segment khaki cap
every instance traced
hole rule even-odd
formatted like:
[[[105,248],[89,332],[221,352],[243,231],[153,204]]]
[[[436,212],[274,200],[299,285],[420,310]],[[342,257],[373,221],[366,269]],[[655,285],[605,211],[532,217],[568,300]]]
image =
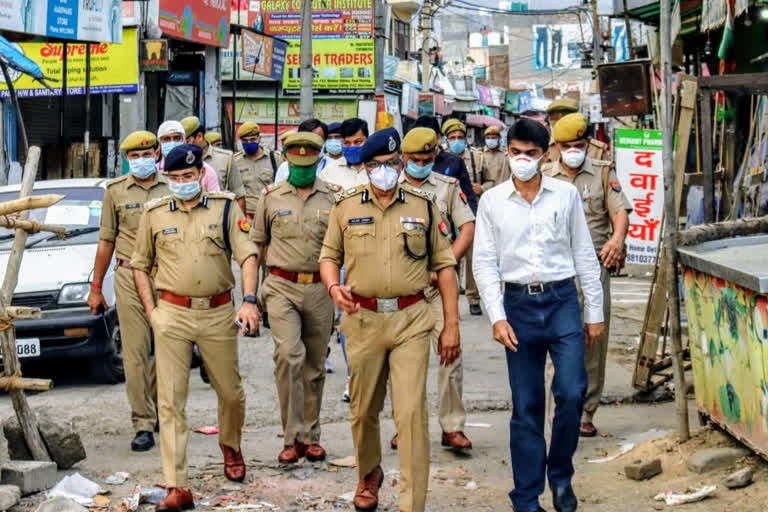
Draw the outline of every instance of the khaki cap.
[[[153,149],[157,143],[157,138],[152,132],[140,130],[142,131],[136,131],[128,135],[123,141],[120,146],[120,150],[125,152],[135,150]]]
[[[466,126],[459,120],[454,118],[448,120],[443,123],[442,128],[442,133],[446,136],[453,132],[458,131],[463,132],[466,136]]]
[[[185,130],[185,136],[188,137],[192,135],[201,125],[199,118],[195,116],[190,116],[185,118],[180,121]]]
[[[222,136],[220,133],[216,132],[207,132],[204,136],[205,140],[210,144],[213,144],[218,142],[222,140]]]
[[[284,145],[286,158],[291,164],[304,167],[313,165],[318,162],[323,144],[323,139],[319,136],[311,132],[290,132],[284,141]]]
[[[546,111],[548,114],[559,113],[565,114],[570,113],[574,113],[578,112],[579,108],[579,101],[575,99],[571,98],[561,98],[554,101],[547,107]]]
[[[250,136],[256,136],[260,134],[260,130],[258,125],[254,122],[249,121],[242,124],[238,130],[238,135],[240,138]]]
[[[417,127],[412,129],[407,133],[402,142],[401,147],[403,153],[420,153],[432,151],[437,145],[437,135],[435,131],[430,128],[422,127]]]
[[[565,116],[558,121],[554,128],[552,133],[553,137],[556,142],[569,142],[581,139],[585,136],[587,127],[586,117],[579,113],[573,113]]]
[[[502,131],[501,127],[497,126],[493,125],[495,126],[490,126],[484,131],[484,135],[501,135],[501,131]]]

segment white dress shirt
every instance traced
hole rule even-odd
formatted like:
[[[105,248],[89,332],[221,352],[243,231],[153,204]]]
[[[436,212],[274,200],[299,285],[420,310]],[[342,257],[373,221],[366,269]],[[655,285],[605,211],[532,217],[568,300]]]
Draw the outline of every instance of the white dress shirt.
[[[328,164],[319,175],[320,178],[327,182],[341,187],[345,190],[369,183],[368,175],[363,167],[358,170],[348,166],[345,159],[341,158]]]
[[[603,323],[603,301],[600,269],[586,221],[579,192],[572,184],[542,175],[541,189],[532,203],[528,203],[516,188],[514,181],[510,179],[487,191],[480,198],[476,221],[473,257],[473,273],[482,299],[492,324],[506,319],[503,302],[502,283],[524,284],[557,281],[578,275],[584,296],[584,323]]]

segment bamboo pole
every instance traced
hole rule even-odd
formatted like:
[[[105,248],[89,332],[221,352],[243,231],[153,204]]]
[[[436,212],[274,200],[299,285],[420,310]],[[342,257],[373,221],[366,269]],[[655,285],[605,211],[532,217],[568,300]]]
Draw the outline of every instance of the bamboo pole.
[[[35,221],[24,219],[17,217],[10,217],[4,216],[0,218],[0,227],[3,227],[13,229],[21,229],[29,233],[36,233],[41,231],[54,233],[64,238],[66,235],[66,226],[58,225],[41,224]]]
[[[41,318],[41,312],[40,308],[36,307],[8,306],[6,308],[6,312],[9,317],[16,319],[37,319]]]
[[[20,212],[26,210],[40,208],[46,208],[62,200],[66,196],[58,194],[48,194],[46,195],[31,196],[1,203],[0,204],[0,215],[6,215]]]
[[[0,388],[4,389],[7,391],[19,390],[38,391],[49,391],[53,386],[51,379],[40,379],[20,377],[0,377]]]
[[[680,246],[689,246],[694,245],[708,241],[715,240],[737,236],[747,236],[768,233],[768,215],[761,217],[735,220],[695,226],[678,233],[678,242]]]
[[[37,420],[28,403],[23,391],[19,389],[13,389],[9,391],[17,418],[21,426],[28,449],[35,460],[46,461],[51,460],[37,427]],[[7,265],[6,271],[0,292],[0,318],[7,315],[6,305],[10,304],[13,291],[18,283],[18,276],[24,249],[27,239],[27,232],[17,228],[14,241]],[[4,358],[5,375],[9,378],[20,376],[20,365],[16,352],[15,330],[11,327],[0,331],[0,341]],[[33,146],[29,150],[25,164],[23,177],[19,197],[24,198],[31,194],[34,184],[41,152],[39,147]],[[21,212],[22,218],[26,218],[28,212]]]

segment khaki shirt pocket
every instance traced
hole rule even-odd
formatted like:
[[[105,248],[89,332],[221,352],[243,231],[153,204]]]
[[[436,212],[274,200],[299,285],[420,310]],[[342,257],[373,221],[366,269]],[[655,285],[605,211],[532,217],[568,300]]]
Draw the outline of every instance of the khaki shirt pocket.
[[[375,224],[362,224],[358,225],[351,225],[346,228],[343,233],[344,239],[344,251],[358,256],[371,254],[375,252]]]
[[[205,254],[209,256],[219,256],[225,254],[227,250],[225,241],[222,236],[217,233],[215,234],[210,234],[204,237],[202,241],[204,249]]]
[[[427,235],[426,226],[419,223],[406,223],[400,225],[397,236],[401,241],[404,252],[411,258],[418,260],[424,259],[427,255]]]
[[[285,239],[290,238],[295,238],[299,237],[301,233],[298,216],[295,214],[291,214],[287,215],[277,215],[272,222],[271,234],[271,238]]]
[[[135,233],[138,229],[139,224],[143,210],[141,203],[125,203],[127,204],[122,204],[117,207],[118,229]]]

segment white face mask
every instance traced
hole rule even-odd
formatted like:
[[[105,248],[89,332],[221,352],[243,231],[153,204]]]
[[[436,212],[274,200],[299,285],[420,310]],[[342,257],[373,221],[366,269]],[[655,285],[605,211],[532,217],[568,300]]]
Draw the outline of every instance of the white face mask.
[[[577,168],[581,166],[585,160],[586,154],[584,150],[577,148],[570,148],[565,151],[561,153],[562,160],[568,167],[573,168]]]
[[[511,170],[514,176],[522,181],[529,181],[537,174],[539,165],[541,158],[534,159],[526,155],[521,154],[509,158]]]
[[[395,168],[383,165],[382,164],[369,173],[369,177],[371,184],[381,191],[388,191],[392,189],[396,186],[400,171]]]

